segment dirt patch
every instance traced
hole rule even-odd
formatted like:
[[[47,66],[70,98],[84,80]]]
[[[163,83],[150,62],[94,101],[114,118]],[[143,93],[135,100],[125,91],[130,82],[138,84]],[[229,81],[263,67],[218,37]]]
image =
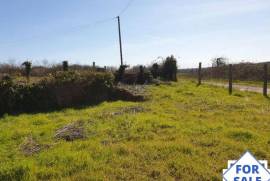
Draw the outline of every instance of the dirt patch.
[[[147,97],[146,92],[146,86],[144,85],[130,85],[118,84],[120,85],[116,86],[112,93],[112,99],[115,100],[132,101],[138,102],[141,101],[145,101]]]
[[[41,149],[45,147],[44,145],[41,145],[36,142],[32,137],[33,136],[28,136],[30,137],[26,137],[22,144],[20,145],[20,149],[22,153],[26,156],[31,156],[35,154],[36,153],[38,153],[42,150]]]
[[[146,89],[147,85],[130,85],[120,84],[116,87],[118,88],[127,90],[133,93],[133,94],[142,95],[146,93]]]
[[[83,139],[86,138],[84,127],[84,122],[82,121],[79,121],[72,123],[65,126],[57,130],[55,135],[54,138],[59,140],[72,141],[79,139]]]

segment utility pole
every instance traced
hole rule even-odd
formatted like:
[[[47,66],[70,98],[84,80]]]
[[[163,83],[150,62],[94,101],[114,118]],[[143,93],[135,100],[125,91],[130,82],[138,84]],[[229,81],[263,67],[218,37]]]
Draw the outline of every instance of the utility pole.
[[[123,59],[122,46],[121,33],[121,29],[120,18],[121,17],[117,16],[118,21],[118,25],[119,37],[120,51],[121,65],[122,67],[123,65]]]

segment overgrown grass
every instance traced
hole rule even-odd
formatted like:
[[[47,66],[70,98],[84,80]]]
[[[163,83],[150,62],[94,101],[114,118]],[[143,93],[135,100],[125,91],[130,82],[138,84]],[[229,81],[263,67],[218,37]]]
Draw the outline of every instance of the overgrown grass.
[[[196,82],[188,80],[180,80],[180,82],[169,85],[151,86],[148,91],[152,94],[149,100],[141,103],[123,102],[106,102],[94,107],[88,107],[84,109],[67,109],[63,111],[30,115],[24,114],[17,116],[7,115],[0,119],[0,180],[143,180],[221,180],[222,169],[227,167],[227,160],[238,159],[246,149],[254,153],[257,158],[270,160],[270,101],[259,94],[254,93],[236,92],[236,95],[229,96],[226,89],[204,85],[200,87],[196,87]],[[54,135],[56,130],[68,124],[80,120],[85,122],[86,139],[69,142],[62,140],[55,140]],[[25,138],[31,136],[39,145],[48,145],[39,152],[31,156],[25,156],[20,149],[20,145],[24,142]]]

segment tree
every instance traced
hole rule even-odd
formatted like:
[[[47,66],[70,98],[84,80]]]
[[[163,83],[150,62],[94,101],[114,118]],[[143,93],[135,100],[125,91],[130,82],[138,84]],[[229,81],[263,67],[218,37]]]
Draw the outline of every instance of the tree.
[[[166,58],[164,62],[163,63],[161,71],[161,75],[164,80],[171,81],[177,81],[177,62],[176,58],[172,55],[172,56]]]
[[[140,84],[144,84],[145,82],[144,71],[144,67],[142,66],[139,67],[139,72],[137,76],[137,83]]]
[[[212,59],[212,67],[219,67],[227,65],[227,58],[223,57],[220,57]]]
[[[68,61],[63,61],[63,71],[68,71],[68,67],[69,69],[68,65]]]
[[[158,79],[157,78],[159,75],[159,67],[158,63],[154,63],[152,66],[151,71],[152,74],[154,79]]]
[[[28,84],[30,81],[30,76],[32,65],[33,64],[29,61],[26,61],[22,64],[25,68],[25,73],[27,80]]]
[[[122,81],[125,73],[126,68],[128,68],[128,66],[126,65],[121,65],[117,71],[116,70],[115,76],[115,80],[117,83]]]

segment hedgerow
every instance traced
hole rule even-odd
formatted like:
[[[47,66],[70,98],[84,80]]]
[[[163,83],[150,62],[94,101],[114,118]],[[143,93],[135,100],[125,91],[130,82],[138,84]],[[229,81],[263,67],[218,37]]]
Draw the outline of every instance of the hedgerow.
[[[12,79],[7,77],[2,79],[0,82],[0,115],[6,113],[34,112],[39,111],[44,111],[73,106],[87,104],[92,104],[100,102],[109,99],[112,90],[113,80],[113,76],[109,73],[87,72],[83,72],[67,71],[65,72],[58,72],[50,75],[37,83],[31,84],[21,84],[15,83]]]

